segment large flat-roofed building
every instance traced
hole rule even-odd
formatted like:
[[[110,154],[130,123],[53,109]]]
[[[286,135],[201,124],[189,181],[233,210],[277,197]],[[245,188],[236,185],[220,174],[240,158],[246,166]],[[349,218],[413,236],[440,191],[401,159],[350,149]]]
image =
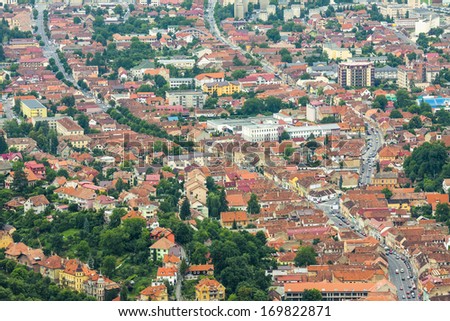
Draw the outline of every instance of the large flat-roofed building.
[[[191,88],[194,84],[194,78],[170,78],[169,81],[171,90],[172,89],[178,88],[181,87],[183,85],[188,86],[186,87]]]
[[[374,84],[375,76],[374,64],[371,62],[350,62],[339,64],[338,73],[338,80],[339,84],[343,87],[351,86],[352,87],[369,87]]]
[[[316,289],[321,292],[323,301],[349,301],[362,300],[368,297],[372,293],[388,293],[390,292],[396,295],[394,286],[388,282],[381,281],[377,283],[368,283],[360,282],[348,283],[312,282],[290,283],[284,285],[284,301],[301,301],[305,290]]]
[[[242,126],[242,138],[251,142],[279,141],[278,140],[283,131],[287,132],[292,139],[299,138],[308,139],[312,135],[315,137],[321,137],[327,135],[340,135],[340,127],[336,124],[326,124],[307,126],[294,126],[275,124],[250,124]]]
[[[201,91],[188,90],[184,91],[171,91],[166,93],[166,97],[167,97],[169,101],[169,105],[181,105],[186,108],[198,108],[202,109],[206,100],[207,95]]]
[[[28,118],[37,117],[47,117],[47,108],[41,103],[37,100],[33,99],[35,100],[29,99],[31,100],[21,100],[20,106],[22,114]]]

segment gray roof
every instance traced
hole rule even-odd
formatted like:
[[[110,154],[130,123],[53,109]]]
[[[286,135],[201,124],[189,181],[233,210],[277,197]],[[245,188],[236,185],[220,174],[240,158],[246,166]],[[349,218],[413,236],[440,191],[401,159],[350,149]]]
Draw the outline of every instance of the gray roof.
[[[33,99],[34,100],[22,100],[21,102],[27,106],[28,108],[32,109],[43,108],[47,108],[44,105],[37,100]]]

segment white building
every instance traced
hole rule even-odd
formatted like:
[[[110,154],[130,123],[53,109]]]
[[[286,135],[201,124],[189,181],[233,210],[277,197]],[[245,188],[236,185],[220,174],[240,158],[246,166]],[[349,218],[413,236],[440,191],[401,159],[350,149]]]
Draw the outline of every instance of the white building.
[[[246,140],[252,142],[276,141],[277,141],[284,129],[282,125],[274,125],[268,124],[270,125],[260,124],[249,124],[251,125],[242,126],[242,137]]]
[[[170,78],[169,80],[170,88],[173,89],[177,88],[183,85],[185,85],[189,87],[192,87],[194,83],[194,79],[192,78]]]
[[[293,16],[296,18],[300,18],[301,12],[301,5],[299,4],[293,4],[291,7],[292,13],[293,11]]]
[[[320,137],[332,134],[339,135],[340,127],[336,124],[328,124],[309,126],[300,126],[302,127],[274,124],[250,124],[242,126],[242,138],[248,141],[253,142],[277,141],[280,135],[285,131],[289,134],[290,138],[299,138],[308,139],[312,134],[315,137]]]
[[[429,19],[424,20],[420,20],[415,23],[415,36],[419,36],[420,33],[424,33],[426,34],[431,30],[429,29],[435,28],[440,26],[440,21],[439,16],[434,16],[434,17],[430,15]]]
[[[175,67],[175,68],[186,69],[192,69],[195,65],[195,60],[193,59],[161,59],[157,62],[165,66],[171,65]]]
[[[327,135],[339,135],[340,131],[340,127],[336,124],[323,124],[319,125],[309,126],[304,126],[300,127],[290,126],[284,130],[290,135],[290,138],[301,138],[308,139],[312,134],[315,137],[321,137]]]

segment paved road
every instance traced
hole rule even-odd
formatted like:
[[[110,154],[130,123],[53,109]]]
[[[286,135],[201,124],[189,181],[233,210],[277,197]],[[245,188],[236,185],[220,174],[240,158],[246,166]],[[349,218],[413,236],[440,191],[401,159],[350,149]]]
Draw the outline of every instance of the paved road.
[[[387,256],[389,265],[389,276],[390,280],[397,288],[398,299],[401,301],[415,301],[419,300],[416,285],[417,278],[415,277],[410,268],[410,263],[407,258],[401,255],[396,254],[394,253]]]
[[[369,185],[371,181],[372,175],[376,173],[376,160],[377,154],[382,145],[382,135],[381,131],[374,126],[367,122],[368,126],[367,144],[363,151],[363,154],[361,158],[360,179],[360,186]]]
[[[259,61],[262,65],[262,67],[266,72],[273,73],[277,74],[277,68],[272,65],[265,60],[262,60],[253,56],[252,54],[244,50],[240,47],[232,43],[222,35],[220,31],[214,18],[214,9],[218,0],[208,0],[207,13],[205,9],[205,14],[204,18],[209,24],[211,33],[220,41],[233,49],[238,51],[244,55],[249,54],[255,61]]]
[[[62,64],[56,52],[57,46],[51,41],[50,41],[45,32],[44,25],[43,13],[46,8],[46,4],[37,4],[35,7],[39,13],[38,18],[36,22],[38,29],[38,33],[41,37],[45,45],[43,47],[44,56],[48,58],[53,58],[56,64],[59,69],[63,74],[65,79],[73,83],[76,88],[78,86],[74,82],[74,78],[70,75],[66,73]]]
[[[182,293],[181,292],[182,282],[184,278],[184,276],[179,273],[178,273],[176,286],[175,287],[175,296],[177,301],[183,301]],[[188,261],[187,255],[183,247],[182,246],[180,247],[181,251],[181,256],[182,260],[184,258]]]
[[[397,30],[396,27],[390,27],[388,26],[387,28],[393,31],[396,35],[402,42],[413,46],[417,49],[418,47],[418,45],[407,36],[400,31]]]

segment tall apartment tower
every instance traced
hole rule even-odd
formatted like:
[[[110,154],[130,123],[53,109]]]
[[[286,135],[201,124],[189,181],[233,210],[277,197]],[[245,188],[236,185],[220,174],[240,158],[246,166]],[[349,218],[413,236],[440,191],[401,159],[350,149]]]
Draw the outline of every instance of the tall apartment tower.
[[[243,19],[245,14],[244,7],[244,1],[242,0],[236,0],[234,4],[234,18],[237,19]]]
[[[356,87],[369,87],[373,85],[375,79],[374,64],[371,62],[349,62],[339,64],[338,73],[338,83],[343,87],[349,86]]]
[[[267,10],[267,8],[270,2],[270,0],[259,0],[260,8],[262,10]]]

